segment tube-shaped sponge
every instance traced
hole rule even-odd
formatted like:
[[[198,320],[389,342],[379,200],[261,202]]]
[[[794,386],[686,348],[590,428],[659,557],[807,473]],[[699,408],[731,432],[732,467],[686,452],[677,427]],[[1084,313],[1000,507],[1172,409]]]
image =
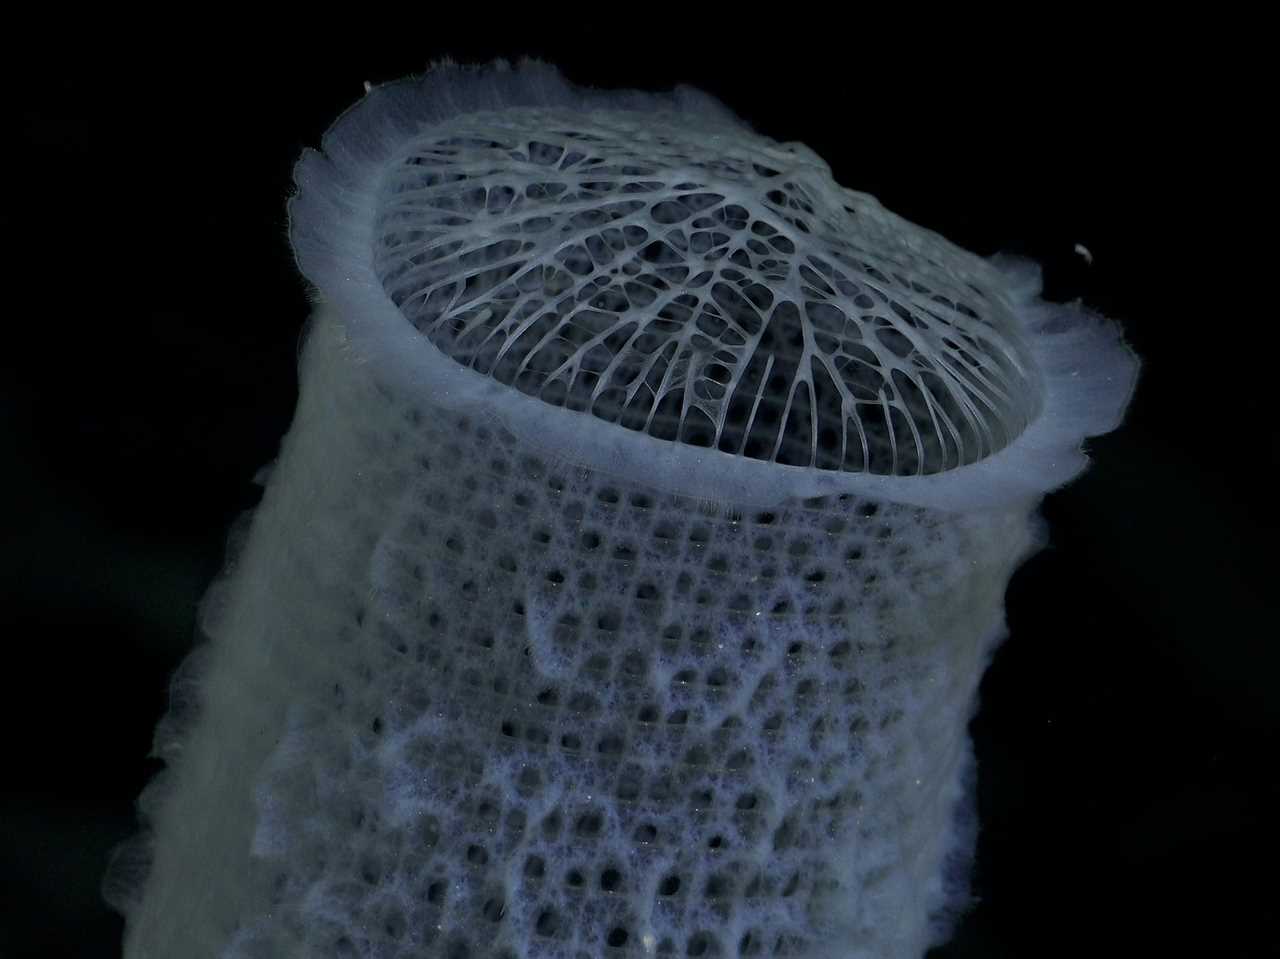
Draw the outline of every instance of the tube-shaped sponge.
[[[1119,423],[1138,369],[1112,324],[1079,307],[1042,303],[1034,267],[979,259],[838,185],[811,150],[761,138],[705,94],[596,93],[572,87],[547,65],[433,70],[428,76],[372,90],[298,164],[290,230],[300,268],[318,291],[296,417],[243,550],[210,601],[194,718],[163,726],[174,776],[145,806],[155,835],[129,896],[129,956],[919,956],[966,904],[973,768],[965,727],[985,663],[1003,632],[1002,595],[1014,567],[1042,541],[1036,503],[1083,468],[1081,440]]]

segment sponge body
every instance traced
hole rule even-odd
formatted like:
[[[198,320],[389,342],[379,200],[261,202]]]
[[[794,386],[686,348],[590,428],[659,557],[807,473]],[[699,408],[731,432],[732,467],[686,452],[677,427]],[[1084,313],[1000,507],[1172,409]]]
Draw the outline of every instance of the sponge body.
[[[159,841],[143,907],[130,919],[132,955],[506,955],[609,955],[610,935],[636,949],[703,941],[721,954],[773,955],[780,940],[796,955],[913,956],[938,936],[966,888],[945,886],[945,857],[967,854],[956,824],[970,755],[965,729],[983,665],[1002,629],[1001,594],[1010,571],[1036,538],[1024,511],[961,516],[845,496],[713,516],[699,503],[538,458],[498,426],[396,396],[351,362],[338,319],[322,311],[307,343],[303,401],[252,534],[206,626],[217,652],[205,676],[203,709],[156,827]]]
[[[1004,631],[1002,595],[1014,567],[1041,543],[1037,498],[1081,469],[1080,438],[1117,424],[1137,369],[1111,325],[1079,309],[1041,304],[1033,269],[983,261],[837,187],[811,152],[753,137],[716,102],[687,89],[668,97],[579,92],[543,66],[438,72],[423,81],[382,88],[353,109],[299,166],[292,232],[301,267],[322,293],[302,359],[299,408],[244,547],[208,600],[197,711],[162,726],[156,742],[174,771],[143,803],[154,833],[147,876],[130,891],[127,956],[249,957],[916,956],[943,938],[966,903],[974,772],[966,730],[982,670]],[[588,129],[683,132],[701,123],[707,152],[747,158],[787,180],[814,208],[748,216],[754,182],[702,160],[656,175],[636,160],[574,172],[564,139]],[[759,424],[699,382],[745,383],[762,354],[790,377],[761,376],[756,396],[780,401],[766,444],[750,444]],[[523,183],[528,208],[512,212],[512,174],[492,152],[521,141],[516,167],[533,161],[532,123],[562,170]],[[533,186],[554,179],[583,189],[550,245],[527,229],[547,212]],[[894,370],[947,375],[955,399],[893,390]],[[867,247],[840,268],[803,243],[824,229]],[[772,285],[757,325],[715,282]],[[814,280],[780,249],[751,243],[785,233],[832,271]],[[968,331],[980,355],[967,374],[929,350]],[[804,384],[828,356],[843,399],[825,407]],[[628,202],[627,185],[648,182],[672,194],[571,224],[571,217]],[[848,339],[879,346],[825,348],[813,332],[842,310]],[[662,377],[625,379],[620,369],[670,348]],[[978,291],[983,335],[943,287]],[[627,384],[649,383],[648,414],[628,421]],[[673,305],[682,293],[716,310],[663,313],[644,290]],[[672,207],[709,194],[707,226]],[[685,431],[698,414],[713,426],[710,442]],[[644,323],[676,344],[639,346]],[[822,443],[824,417],[840,421],[841,440]],[[810,397],[807,418],[790,415],[800,392]],[[896,353],[890,326],[914,345]],[[532,344],[522,335],[551,316]]]

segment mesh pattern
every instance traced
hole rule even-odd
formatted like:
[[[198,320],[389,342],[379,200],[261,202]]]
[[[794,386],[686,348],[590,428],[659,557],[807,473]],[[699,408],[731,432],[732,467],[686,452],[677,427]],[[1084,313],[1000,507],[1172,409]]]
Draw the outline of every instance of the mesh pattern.
[[[322,293],[303,357],[299,408],[245,545],[204,607],[211,650],[197,661],[198,710],[177,701],[156,742],[176,768],[143,802],[156,836],[143,845],[148,875],[131,877],[126,954],[229,959],[623,959],[629,957],[861,959],[924,954],[967,904],[969,719],[985,658],[1003,632],[1002,595],[1012,570],[1037,542],[1030,497],[1079,472],[1078,438],[1114,427],[1136,372],[1110,326],[1078,310],[1040,306],[1031,272],[993,267],[838,186],[811,151],[754,137],[703,96],[585,95],[537,64],[435,74],[371,93],[297,164],[289,230],[300,266]]]
[[[238,956],[298,954],[423,959],[666,956],[750,957],[824,954],[842,904],[856,903],[905,857],[913,821],[934,821],[953,798],[946,789],[912,790],[911,768],[952,768],[953,735],[924,736],[914,713],[951,730],[971,696],[977,661],[962,666],[977,637],[911,635],[903,611],[942,602],[978,548],[961,518],[841,496],[740,516],[708,516],[698,505],[578,471],[560,473],[488,425],[408,409],[391,433],[395,461],[412,461],[414,484],[380,542],[367,589],[353,583],[330,634],[307,637],[309,659],[331,664],[320,701],[300,710],[260,792],[257,883],[269,890],[271,922],[242,939]],[[887,924],[874,917],[853,943],[872,953]],[[348,538],[365,541],[364,522],[386,531],[387,518],[357,516]],[[365,462],[387,463],[388,449],[369,449]]]
[[[589,115],[531,108],[462,116],[412,143],[385,176],[376,227],[375,269],[390,297],[429,340],[459,363],[538,399],[663,439],[787,465],[891,475],[934,473],[982,459],[1012,442],[1037,409],[1009,313],[962,252],[886,213],[868,197],[839,189],[811,155],[737,130],[690,129],[679,116],[634,118],[597,111]]]

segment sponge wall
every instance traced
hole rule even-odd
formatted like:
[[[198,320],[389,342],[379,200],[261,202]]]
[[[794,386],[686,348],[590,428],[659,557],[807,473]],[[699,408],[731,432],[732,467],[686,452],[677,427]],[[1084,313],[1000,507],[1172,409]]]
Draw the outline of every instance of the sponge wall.
[[[766,510],[704,505],[647,488],[642,477],[608,477],[552,460],[477,410],[436,408],[379,380],[377,370],[354,360],[338,317],[322,306],[304,352],[299,410],[243,550],[209,598],[196,711],[161,726],[172,773],[149,797],[151,869],[132,891],[126,952],[129,957],[444,956],[920,956],[966,901],[972,770],[966,730],[982,668],[1003,631],[1002,596],[1011,571],[1037,540],[1027,508],[959,515],[843,495],[788,502]]]
[[[255,793],[265,759],[280,750],[288,709],[318,703],[332,667],[332,642],[342,635],[338,614],[366,592],[372,546],[371,533],[395,500],[395,477],[382,445],[390,439],[378,418],[385,406],[368,378],[336,371],[345,363],[339,330],[317,325],[303,354],[300,398],[294,420],[245,541],[204,600],[201,626],[207,640],[184,668],[183,694],[158,728],[153,752],[170,766],[147,789],[139,803],[145,830],[116,860],[105,884],[109,897],[127,913],[126,956],[219,956],[244,916],[264,901],[250,849],[260,813]]]

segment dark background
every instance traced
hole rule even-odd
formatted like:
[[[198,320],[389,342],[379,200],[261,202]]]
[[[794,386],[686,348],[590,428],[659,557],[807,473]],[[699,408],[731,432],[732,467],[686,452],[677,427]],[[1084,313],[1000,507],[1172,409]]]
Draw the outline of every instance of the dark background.
[[[1021,25],[1022,40],[999,45],[842,31],[821,49],[786,27],[762,24],[752,41],[672,32],[659,39],[602,41],[585,19],[570,38],[481,43],[445,29],[362,46],[339,32],[304,47],[252,48],[247,42],[111,43],[109,50],[42,51],[8,83],[9,187],[0,213],[9,297],[0,357],[0,483],[7,488],[0,554],[0,737],[0,956],[117,956],[123,927],[97,891],[110,847],[134,831],[132,802],[157,765],[146,757],[171,672],[194,640],[197,601],[220,567],[227,528],[258,499],[254,473],[272,458],[292,416],[298,338],[309,304],[284,238],[292,162],[371,81],[394,80],[445,54],[471,61],[533,53],[559,63],[576,83],[661,89],[684,81],[718,95],[763,134],[804,141],[830,162],[838,179],[977,253],[1022,252],[1045,263],[1048,296],[1085,302],[1122,322],[1146,368],[1123,429],[1090,443],[1097,466],[1045,503],[1053,544],[1018,571],[1007,596],[1011,634],[982,685],[981,710],[972,726],[979,762],[978,906],[934,959],[1046,956],[1277,956],[1276,699],[1275,510],[1267,502],[1279,456],[1263,334],[1275,299],[1239,311],[1226,301],[1249,275],[1217,264],[1243,244],[1239,232],[1205,224],[1252,175],[1233,134],[1239,89],[1187,36],[1186,55],[1161,56],[1169,40],[1150,34],[1113,41],[1104,29],[1061,40],[1055,23]],[[1078,241],[1093,251],[1092,267],[1071,251]]]

